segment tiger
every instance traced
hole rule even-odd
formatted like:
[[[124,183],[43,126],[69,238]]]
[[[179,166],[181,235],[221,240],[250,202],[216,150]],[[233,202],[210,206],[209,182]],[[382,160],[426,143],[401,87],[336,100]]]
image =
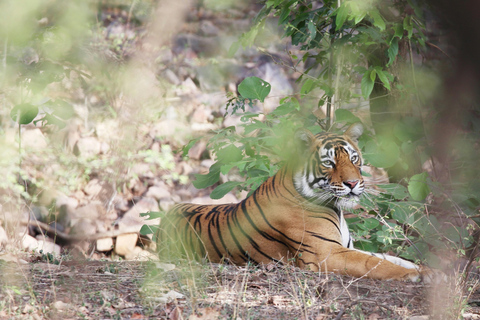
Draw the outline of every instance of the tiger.
[[[362,251],[355,248],[342,210],[354,208],[366,188],[362,173],[363,159],[357,143],[363,132],[363,125],[355,122],[341,134],[324,132],[314,135],[306,129],[300,129],[295,133],[298,149],[294,161],[289,161],[274,175],[269,178],[249,196],[239,203],[218,205],[176,204],[162,219],[157,238],[159,248],[169,243],[170,248],[181,253],[189,259],[201,260],[205,258],[211,262],[218,263],[227,261],[236,265],[280,263],[293,263],[298,267],[315,271],[384,280],[405,280],[416,281],[428,273],[427,269],[401,258],[385,254]]]

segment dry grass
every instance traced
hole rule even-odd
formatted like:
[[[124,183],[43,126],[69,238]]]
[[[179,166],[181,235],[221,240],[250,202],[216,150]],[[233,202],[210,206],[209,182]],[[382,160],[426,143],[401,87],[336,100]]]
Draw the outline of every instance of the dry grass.
[[[475,304],[480,300],[480,294],[474,292],[469,298],[471,305],[467,305],[467,299],[460,296],[453,299],[454,290],[447,290],[448,286],[438,287],[433,291],[422,283],[406,283],[394,281],[381,281],[315,273],[284,265],[249,266],[241,267],[215,264],[179,263],[173,270],[165,271],[152,262],[137,262],[87,261],[64,260],[58,265],[39,259],[25,264],[14,262],[3,262],[0,298],[0,318],[23,319],[131,319],[339,319],[407,319],[411,317],[431,314],[433,310],[443,310],[441,314],[437,311],[432,319],[440,319],[449,316],[443,307],[452,302],[454,307],[461,308],[460,312],[456,309],[457,314],[476,313],[480,310]]]

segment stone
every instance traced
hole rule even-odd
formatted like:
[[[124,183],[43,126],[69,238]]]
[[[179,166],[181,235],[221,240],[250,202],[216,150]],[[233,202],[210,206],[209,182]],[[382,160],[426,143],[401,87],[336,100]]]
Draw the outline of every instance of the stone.
[[[176,202],[172,200],[167,199],[165,200],[161,200],[159,205],[160,205],[161,210],[166,212],[167,211],[171,209],[176,203]]]
[[[125,256],[125,259],[129,260],[142,261],[158,261],[159,259],[157,255],[153,253],[143,249],[140,247],[136,246],[130,253]]]
[[[40,129],[36,128],[34,129],[33,129],[22,131],[22,137],[21,135],[22,143],[22,147],[26,148],[27,149],[33,149],[38,150],[46,148],[48,144],[46,139],[44,135]]]
[[[159,122],[150,130],[149,134],[152,139],[162,140],[162,138],[167,137],[175,136],[181,139],[184,137],[187,131],[187,125],[178,120],[174,119],[166,119],[168,120],[163,120]]]
[[[56,256],[60,256],[61,252],[61,247],[58,245],[52,242],[42,240],[38,240],[38,247],[35,249],[33,249],[37,252],[41,251],[42,249],[43,253],[50,253],[55,255]]]
[[[96,250],[102,252],[107,252],[113,249],[114,245],[113,240],[112,238],[104,238],[100,239],[97,239],[96,242]]]
[[[145,218],[140,216],[140,213],[155,212],[159,212],[159,206],[157,200],[147,197],[142,199],[138,202],[129,210],[128,210],[118,222],[119,229],[132,231],[139,232],[141,228],[144,224],[153,224],[158,225],[160,221],[160,218],[149,220],[145,220]]]
[[[65,194],[61,193],[59,193],[56,198],[55,201],[56,207],[59,208],[63,206],[64,205],[74,209],[75,208],[77,208],[79,204],[79,202],[76,198],[67,196]]]
[[[84,236],[91,235],[96,233],[96,226],[93,219],[89,219],[81,218],[73,225],[70,231],[70,234],[75,235],[79,235]]]
[[[157,200],[163,199],[167,199],[171,197],[171,193],[165,188],[157,186],[153,186],[149,188],[145,196],[148,197],[153,198]]]
[[[100,203],[96,202],[91,203],[73,210],[72,211],[72,220],[75,219],[79,219],[83,218],[84,219],[95,220],[105,215],[106,212],[105,209]]]
[[[166,80],[170,82],[172,84],[177,86],[181,84],[181,80],[178,77],[172,70],[168,69],[166,69],[162,74]]]
[[[106,181],[101,181],[97,179],[93,179],[84,187],[84,191],[88,196],[89,200],[98,200],[102,203],[105,204],[110,202],[115,193],[115,191],[111,184]]]
[[[25,234],[22,238],[22,247],[27,251],[32,251],[38,248],[38,240],[31,236],[27,234]]]
[[[131,253],[134,249],[136,245],[138,237],[139,236],[135,233],[131,233],[127,234],[124,234],[117,236],[115,246],[115,253],[121,256],[126,256]]]
[[[2,248],[6,245],[8,241],[8,237],[6,232],[3,227],[0,226],[0,248]]]
[[[202,156],[206,149],[207,144],[205,141],[201,140],[200,140],[189,150],[188,155],[191,159],[198,160],[200,160]]]
[[[85,137],[79,139],[76,144],[76,147],[80,155],[87,158],[95,156],[101,153],[102,148],[101,144],[96,137]]]
[[[149,164],[145,163],[137,163],[132,166],[131,171],[139,177],[149,178],[153,178],[154,176],[153,172],[152,172]]]

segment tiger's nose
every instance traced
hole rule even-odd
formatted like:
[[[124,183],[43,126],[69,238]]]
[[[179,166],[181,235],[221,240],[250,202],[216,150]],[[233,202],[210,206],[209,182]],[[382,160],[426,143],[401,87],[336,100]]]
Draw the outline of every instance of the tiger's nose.
[[[353,181],[344,181],[343,183],[351,189],[352,189],[358,184],[359,180],[355,180]]]

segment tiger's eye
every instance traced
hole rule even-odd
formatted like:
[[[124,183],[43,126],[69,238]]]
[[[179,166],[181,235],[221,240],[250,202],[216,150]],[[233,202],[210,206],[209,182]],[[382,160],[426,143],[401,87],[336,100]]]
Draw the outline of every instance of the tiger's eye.
[[[352,163],[353,162],[357,162],[358,160],[358,156],[357,155],[353,155],[351,158]]]
[[[329,160],[325,160],[327,161],[323,161],[322,164],[323,166],[327,167],[331,167],[333,166],[333,162]]]

